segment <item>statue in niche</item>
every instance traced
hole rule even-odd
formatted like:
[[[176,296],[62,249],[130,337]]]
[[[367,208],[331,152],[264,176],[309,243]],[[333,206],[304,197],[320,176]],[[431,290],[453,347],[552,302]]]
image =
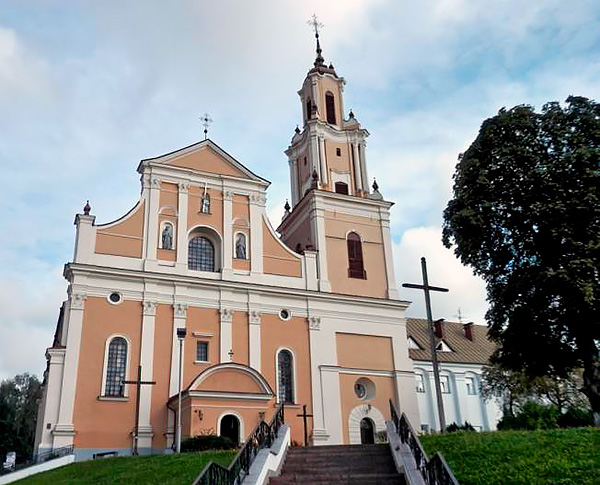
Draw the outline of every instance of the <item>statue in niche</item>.
[[[171,224],[165,224],[162,233],[162,249],[168,250],[172,250],[173,248],[173,229]]]
[[[238,233],[236,237],[235,251],[236,259],[246,259],[246,238],[245,234],[241,233]]]
[[[210,213],[210,195],[205,191],[204,195],[202,196],[200,209],[201,213],[208,214]]]

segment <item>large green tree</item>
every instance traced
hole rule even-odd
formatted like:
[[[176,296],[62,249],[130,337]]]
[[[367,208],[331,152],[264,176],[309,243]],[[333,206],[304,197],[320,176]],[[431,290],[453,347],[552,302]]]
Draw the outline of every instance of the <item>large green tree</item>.
[[[459,159],[454,177],[453,197],[444,212],[443,242],[448,247],[455,246],[455,254],[485,280],[490,307],[486,315],[490,335],[500,346],[493,360],[508,369],[521,370],[532,376],[550,375],[565,377],[578,366],[584,369],[582,390],[588,398],[598,426],[600,418],[600,104],[582,97],[569,97],[563,107],[557,101],[546,104],[538,114],[530,105],[504,109],[483,123],[476,139]]]
[[[25,373],[18,375],[13,379],[3,380],[0,384],[0,457],[4,459],[6,452],[13,451],[17,452],[17,460],[21,461],[32,456],[34,443],[38,402],[41,397],[41,385],[36,376]]]

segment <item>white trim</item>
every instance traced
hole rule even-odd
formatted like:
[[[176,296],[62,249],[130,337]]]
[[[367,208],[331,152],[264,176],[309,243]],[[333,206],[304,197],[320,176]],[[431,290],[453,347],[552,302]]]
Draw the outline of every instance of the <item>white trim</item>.
[[[275,374],[276,394],[275,392],[276,401],[279,405],[280,401],[279,392],[279,368],[278,357],[280,352],[284,350],[289,351],[292,357],[293,396],[293,403],[288,404],[295,404],[298,402],[297,387],[297,373],[296,369],[297,365],[297,358],[296,354],[292,348],[288,347],[279,347],[275,353]]]
[[[126,335],[118,333],[109,335],[105,342],[105,348],[103,365],[101,385],[99,396],[104,398],[107,397],[120,397],[129,398],[129,389],[128,385],[124,385],[124,392],[123,396],[106,396],[105,391],[107,371],[109,346],[112,340],[118,337],[125,339],[127,346],[127,354],[125,374],[125,380],[130,380],[130,370],[131,350],[132,348],[130,339]]]
[[[123,301],[124,300],[123,295],[120,291],[112,291],[106,296],[106,300],[107,300],[109,304],[114,305],[120,305]],[[115,302],[112,301],[110,297],[111,297],[112,294],[118,294],[119,296],[119,301]]]
[[[291,310],[288,308],[282,308],[278,313],[278,317],[283,321],[290,321],[293,315]],[[283,311],[287,311],[288,313],[288,317],[286,318],[282,317],[281,312]]]
[[[207,359],[209,358],[209,355],[211,344],[212,343],[202,338],[197,338],[196,341],[195,356],[194,363],[207,363],[211,362],[208,360],[199,360],[197,359],[198,355],[198,343],[202,343],[206,344],[206,351]],[[193,336],[196,337],[196,335]]]
[[[233,234],[232,255],[233,260],[245,261],[250,261],[249,246],[249,236],[246,231],[240,230],[236,230]],[[237,236],[241,233],[244,237],[245,254],[246,258],[237,258],[236,252],[237,240]]]
[[[223,412],[218,418],[217,421],[217,435],[221,437],[221,432],[220,428],[221,422],[224,417],[228,415],[232,415],[237,418],[239,423],[238,436],[238,445],[244,442],[245,438],[244,426],[244,422],[242,416],[238,412],[231,410]]]
[[[381,411],[371,404],[364,404],[355,407],[349,414],[348,419],[349,444],[361,444],[360,425],[361,419],[368,418],[372,420],[375,426],[374,432],[377,433],[377,432],[386,430],[385,419]],[[376,436],[374,436],[374,437],[376,441]]]
[[[187,231],[187,242],[186,246],[188,249],[187,254],[189,250],[189,242],[196,237],[205,237],[213,244],[214,254],[214,271],[209,271],[193,270],[189,268],[189,256],[186,262],[186,267],[192,274],[221,273],[223,266],[223,238],[215,228],[206,224],[197,224]]]

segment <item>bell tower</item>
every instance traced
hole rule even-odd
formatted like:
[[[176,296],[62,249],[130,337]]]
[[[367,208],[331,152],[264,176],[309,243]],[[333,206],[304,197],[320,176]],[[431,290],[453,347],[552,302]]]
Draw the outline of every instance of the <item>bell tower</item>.
[[[394,276],[389,217],[389,209],[393,204],[384,200],[375,182],[372,193],[369,189],[366,159],[366,142],[369,132],[362,127],[352,111],[345,118],[344,101],[345,78],[338,76],[332,63],[326,64],[322,54],[319,35],[319,24],[314,16],[311,23],[315,30],[316,46],[316,58],[299,91],[302,110],[303,128],[297,127],[286,153],[289,163],[292,205],[286,204],[286,212],[278,230],[287,245],[298,252],[308,249],[318,250],[319,291],[398,299]]]

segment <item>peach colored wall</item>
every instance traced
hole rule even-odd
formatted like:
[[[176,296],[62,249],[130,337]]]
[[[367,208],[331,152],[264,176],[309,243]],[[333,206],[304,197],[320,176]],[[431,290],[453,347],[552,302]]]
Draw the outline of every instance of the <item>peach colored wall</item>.
[[[299,173],[299,184],[300,188],[303,186],[307,179],[309,179],[312,175],[311,171],[311,167],[309,158],[310,158],[307,152],[301,152],[297,160],[297,164]],[[300,193],[300,198],[304,197],[304,193]],[[306,157],[306,165],[304,161]]]
[[[196,307],[188,307],[187,312],[187,334],[185,340],[184,363],[184,389],[206,368],[219,363],[220,327],[220,317],[217,309],[202,308]],[[195,364],[196,357],[197,341],[204,341],[208,342],[209,363],[203,364]],[[213,337],[195,337],[192,332],[202,332],[213,333]]]
[[[336,124],[335,126],[341,126],[341,121],[343,117],[341,110],[340,96],[341,95],[338,83],[332,79],[327,77],[323,77],[318,80],[319,90],[319,118],[323,121],[327,121],[327,116],[325,100],[326,91],[330,91],[334,96],[335,102]]]
[[[200,384],[196,389],[207,391],[215,391],[253,393],[257,393],[262,394],[263,392],[260,386],[252,377],[247,374],[234,369],[223,369],[210,375],[204,380]]]
[[[176,250],[167,250],[157,249],[157,257],[159,260],[175,262],[176,260]]]
[[[219,416],[234,411],[242,417],[244,434],[242,440],[243,442],[259,422],[259,412],[265,412],[265,422],[270,422],[276,408],[275,407],[272,400],[253,400],[250,404],[248,400],[240,399],[217,399],[195,398],[193,397],[184,399],[182,410],[182,421],[184,425],[182,433],[183,437],[200,435],[202,433],[211,433],[218,434],[217,424]],[[198,410],[202,411],[203,417],[202,421],[198,420]]]
[[[244,270],[250,270],[250,261],[247,259],[245,260],[233,258],[232,265],[233,269]]]
[[[132,342],[129,351],[129,378],[137,377],[137,368],[139,364],[140,338],[142,315],[142,306],[140,302],[125,301],[119,305],[110,305],[105,298],[89,296],[86,300],[83,321],[73,421],[76,432],[73,443],[77,447],[121,447],[126,448],[132,446],[131,432],[135,423],[135,409],[136,391],[134,386],[129,386],[129,397],[127,401],[107,401],[98,399],[101,393],[102,376],[106,341],[113,334],[123,334]]]
[[[263,269],[264,273],[296,277],[302,277],[302,264],[301,259],[295,257],[283,248],[284,243],[274,237],[263,219]]]
[[[389,399],[395,400],[395,386],[393,378],[382,376],[376,376],[364,375],[366,376],[340,374],[340,385],[343,434],[344,443],[349,444],[348,418],[351,412],[355,407],[366,404],[370,404],[377,408],[384,416],[386,420],[390,420],[389,409]],[[366,378],[372,381],[375,387],[375,397],[371,399],[359,399],[354,391],[354,385],[359,378]]]
[[[294,360],[296,385],[296,405],[286,406],[285,420],[291,427],[292,439],[300,444],[303,440],[303,421],[296,415],[302,412],[302,405],[306,403],[308,412],[312,414],[311,376],[309,350],[309,335],[308,324],[305,318],[293,317],[288,321],[282,321],[277,315],[263,313],[261,317],[261,367],[262,373],[272,388],[274,393],[277,393],[276,368],[275,360],[277,351],[281,348],[291,349],[296,360]],[[312,422],[309,418],[309,434],[312,433]]]
[[[162,181],[160,189],[159,208],[161,209],[165,207],[172,207],[176,209],[178,208],[178,188],[177,184],[165,182]]]
[[[309,245],[314,245],[311,238],[310,223],[307,217],[302,223],[297,226],[293,231],[288,230],[282,234],[282,239],[287,246],[295,251],[299,242],[300,246],[303,251]]]
[[[152,388],[151,415],[151,422],[154,429],[153,448],[162,448],[166,447],[166,436],[168,421],[167,409],[166,404],[169,398],[169,391],[171,360],[173,325],[173,309],[171,305],[158,305],[156,310],[153,373],[153,380],[157,382]]]
[[[248,178],[244,173],[234,167],[208,146],[202,149],[181,157],[169,163],[171,165],[204,172],[220,174],[238,177]]]
[[[188,196],[188,230],[198,225],[205,225],[213,227],[221,236],[223,232],[222,228],[223,224],[223,200],[221,191],[209,189],[207,191],[211,198],[210,209],[211,214],[204,214],[200,212],[201,198],[204,192],[204,187],[190,186]]]
[[[345,333],[336,333],[336,343],[337,349],[338,365],[342,367],[351,368],[381,370],[393,370],[394,366],[392,354],[392,342],[390,337],[377,336]]]
[[[126,219],[107,228],[98,227],[97,233],[95,251],[98,254],[105,254],[137,258],[142,258],[143,237],[144,231],[143,227],[144,221],[144,203],[142,202],[132,212]]]
[[[232,213],[234,220],[237,218],[241,218],[245,219],[246,223],[249,223],[250,218],[249,213],[249,200],[248,196],[239,194],[233,194],[233,208]]]
[[[329,277],[333,292],[338,293],[383,298],[387,298],[387,282],[384,250],[379,221],[357,216],[350,216],[338,213],[326,212],[326,231]],[[348,273],[348,260],[346,234],[351,229],[356,231],[360,236],[362,241],[363,261],[367,279],[349,278]]]
[[[232,341],[234,354],[233,358],[233,362],[249,365],[249,327],[248,316],[246,312],[241,312],[235,311],[233,315],[232,332]]]

